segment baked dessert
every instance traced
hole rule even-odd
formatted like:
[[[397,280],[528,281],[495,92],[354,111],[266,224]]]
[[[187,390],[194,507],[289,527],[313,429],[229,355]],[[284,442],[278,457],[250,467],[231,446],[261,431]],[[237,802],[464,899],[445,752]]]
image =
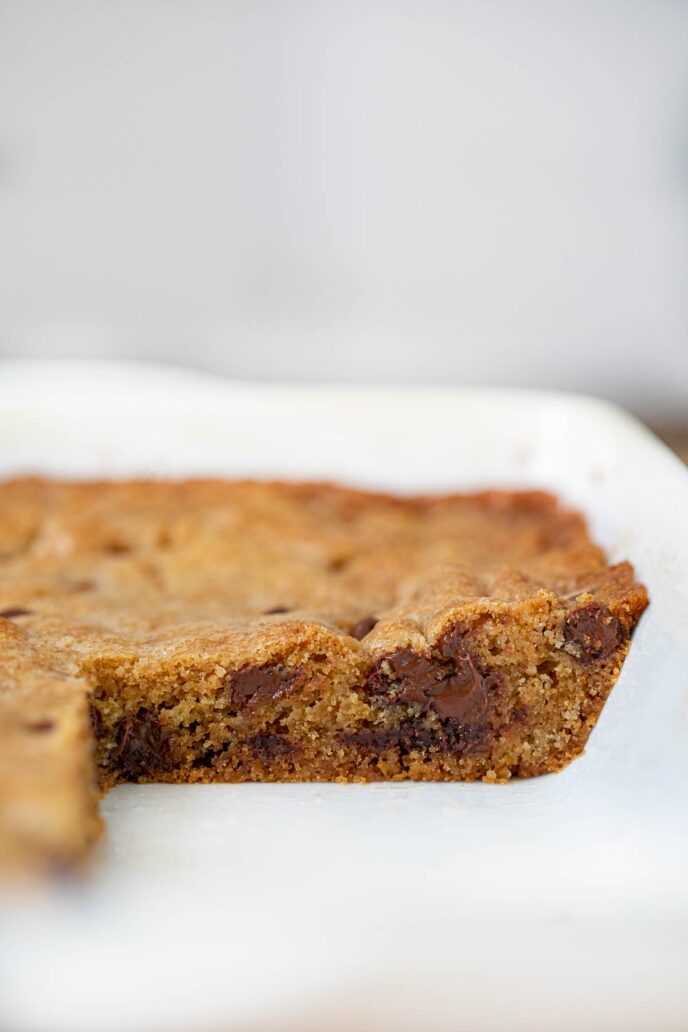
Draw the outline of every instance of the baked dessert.
[[[0,662],[0,866],[63,866],[83,856],[98,829],[97,792],[123,781],[481,780],[493,782],[557,771],[581,752],[620,669],[647,596],[628,563],[610,567],[589,537],[582,516],[563,510],[552,496],[537,492],[402,498],[327,485],[217,481],[69,483],[20,478],[0,485]]]

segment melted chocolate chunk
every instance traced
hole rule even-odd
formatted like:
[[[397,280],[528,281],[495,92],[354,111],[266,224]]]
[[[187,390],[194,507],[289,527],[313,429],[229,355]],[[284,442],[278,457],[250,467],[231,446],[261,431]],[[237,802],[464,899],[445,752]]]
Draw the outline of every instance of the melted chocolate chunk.
[[[273,699],[280,699],[299,685],[303,669],[299,667],[291,668],[278,663],[253,667],[246,667],[228,676],[226,684],[230,690],[233,703],[239,708],[251,706]]]
[[[339,738],[343,745],[353,747],[372,756],[378,756],[391,750],[398,750],[401,757],[415,751],[426,753],[433,749],[444,753],[464,756],[482,750],[491,732],[486,721],[482,720],[473,724],[462,723],[450,718],[444,721],[440,728],[432,728],[425,726],[418,719],[401,722],[397,727],[385,728],[365,728],[357,731],[340,733]]]
[[[458,623],[453,626],[440,637],[437,642],[437,648],[444,660],[452,661],[460,650],[465,651],[465,640],[467,632],[467,628],[464,624]]]
[[[487,695],[491,688],[496,685],[495,675],[483,676],[478,670],[470,655],[466,652],[455,658],[456,673],[444,680],[442,688],[433,694],[434,705],[441,717],[454,719],[461,723],[473,723],[479,721],[485,712]]]
[[[387,657],[388,664],[391,668],[395,677],[401,684],[401,697],[405,701],[411,701],[424,702],[428,694],[436,690],[443,675],[443,667],[431,659],[418,654],[409,649],[402,649]]]
[[[343,745],[355,747],[366,753],[380,754],[391,749],[398,749],[404,754],[414,750],[426,751],[434,746],[445,750],[448,745],[447,736],[441,731],[427,728],[408,722],[395,728],[375,729],[364,729],[353,732],[342,732],[339,737]]]
[[[578,657],[579,662],[585,665],[609,657],[619,646],[623,639],[623,632],[619,622],[606,607],[593,602],[569,612],[564,622],[563,633],[566,642],[578,646],[580,653]]]
[[[169,732],[163,728],[157,718],[145,708],[140,708],[135,716],[126,718],[120,722],[117,731],[115,748],[110,757],[110,764],[127,777],[131,778],[166,770],[172,766],[171,743]]]
[[[255,757],[265,763],[277,758],[289,755],[297,751],[296,747],[283,735],[275,733],[263,732],[255,735],[248,742],[249,747]]]
[[[376,625],[378,621],[372,616],[368,616],[359,620],[355,625],[351,631],[351,636],[360,641],[367,636]]]
[[[394,693],[397,701],[418,703],[432,706],[442,719],[450,719],[462,724],[474,724],[484,719],[489,695],[499,686],[497,675],[480,671],[465,645],[465,631],[458,625],[442,637],[437,646],[441,657],[423,656],[410,649],[401,649],[389,656],[376,667],[368,679],[367,688],[374,693]],[[391,670],[391,677],[386,674],[383,666],[385,662]]]
[[[11,619],[22,616],[33,615],[34,611],[21,607],[10,607],[0,611],[0,618]]]
[[[480,719],[471,723],[460,721],[450,718],[443,721],[443,725],[450,741],[449,751],[458,755],[465,756],[478,753],[484,750],[491,737],[492,733],[486,714],[481,714]]]
[[[263,615],[271,615],[284,614],[290,611],[288,607],[282,606],[275,606],[265,611]]]

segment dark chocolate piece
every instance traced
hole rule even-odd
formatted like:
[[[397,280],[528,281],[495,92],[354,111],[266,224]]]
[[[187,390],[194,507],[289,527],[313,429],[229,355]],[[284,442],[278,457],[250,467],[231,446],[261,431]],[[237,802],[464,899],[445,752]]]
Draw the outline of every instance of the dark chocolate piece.
[[[394,692],[395,700],[431,705],[442,719],[451,719],[462,724],[473,724],[485,717],[488,695],[499,687],[497,674],[481,672],[465,645],[465,630],[458,625],[441,637],[436,645],[439,656],[422,655],[410,649],[400,649],[380,662],[368,678],[367,687],[373,694]],[[391,676],[385,672],[385,663],[391,671]]]
[[[376,729],[364,729],[352,732],[342,732],[339,737],[343,745],[355,747],[373,754],[379,754],[392,749],[400,749],[404,754],[414,750],[427,750],[434,746],[445,750],[449,744],[447,737],[442,731],[427,728],[408,722],[392,728]]]
[[[433,693],[432,700],[440,716],[444,718],[452,718],[462,723],[472,723],[478,721],[484,714],[487,695],[490,685],[489,678],[485,678],[477,669],[471,657],[467,652],[455,659],[456,673],[443,681],[441,689]]]
[[[271,615],[284,614],[290,611],[288,607],[282,606],[275,606],[265,611],[263,615]]]
[[[135,716],[124,718],[117,727],[116,746],[110,757],[110,763],[127,777],[132,778],[169,769],[173,764],[170,735],[154,714],[142,707]]]
[[[429,694],[437,689],[444,672],[443,665],[436,662],[409,649],[401,649],[387,657],[387,661],[402,688],[400,696],[404,701],[424,702]]]
[[[465,641],[467,633],[467,628],[463,623],[457,623],[451,627],[438,639],[436,647],[444,660],[452,661],[460,650],[465,650]]]
[[[570,611],[564,622],[563,632],[566,643],[577,645],[581,652],[578,657],[580,663],[587,665],[599,660],[608,658],[619,646],[623,639],[623,632],[619,622],[606,607],[593,602]]]
[[[283,734],[264,732],[255,735],[248,742],[249,747],[256,758],[266,763],[274,759],[290,755],[298,750]]]
[[[256,705],[263,702],[284,697],[299,684],[303,669],[299,667],[290,668],[278,662],[255,667],[246,667],[229,675],[225,682],[231,693],[232,702],[239,708]]]
[[[372,616],[368,616],[361,619],[356,623],[351,632],[351,636],[360,641],[368,635],[378,622],[376,618]]]
[[[33,615],[34,611],[23,607],[10,607],[0,611],[0,618],[11,619],[22,616]]]
[[[365,728],[358,731],[340,733],[339,738],[343,745],[353,747],[373,756],[378,755],[390,750],[399,750],[402,757],[413,751],[428,752],[433,749],[444,753],[465,756],[483,749],[490,734],[489,724],[483,719],[471,724],[462,723],[451,718],[444,721],[441,727],[435,728],[424,726],[419,719],[404,721],[395,727],[379,728]]]

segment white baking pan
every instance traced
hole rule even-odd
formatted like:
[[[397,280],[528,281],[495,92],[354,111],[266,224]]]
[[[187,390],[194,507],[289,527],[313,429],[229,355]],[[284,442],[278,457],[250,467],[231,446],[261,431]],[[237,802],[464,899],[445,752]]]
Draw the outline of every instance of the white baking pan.
[[[475,1030],[685,1029],[688,1020],[688,474],[678,460],[631,418],[603,402],[564,394],[482,390],[428,390],[248,385],[148,366],[41,363],[0,366],[0,475],[21,472],[114,476],[130,474],[316,477],[408,491],[496,486],[549,488],[588,515],[594,533],[614,559],[630,557],[651,592],[652,604],[638,628],[628,661],[583,756],[561,774],[505,785],[237,786],[123,786],[108,794],[102,806],[108,829],[88,883],[54,890],[34,899],[6,894],[0,906],[0,1028],[9,1032],[281,1032]]]

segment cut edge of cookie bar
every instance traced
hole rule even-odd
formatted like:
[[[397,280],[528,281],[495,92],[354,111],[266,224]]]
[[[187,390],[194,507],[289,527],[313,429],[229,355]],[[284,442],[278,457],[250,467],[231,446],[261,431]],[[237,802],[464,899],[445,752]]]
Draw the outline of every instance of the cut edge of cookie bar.
[[[426,602],[422,620],[413,605],[393,620],[379,622],[369,636],[376,659],[359,691],[370,704],[372,716],[363,727],[343,736],[343,751],[362,776],[385,779],[506,781],[513,776],[529,777],[559,770],[580,755],[623,666],[634,628],[648,601],[645,589],[635,582],[631,565],[626,563],[596,571],[592,584],[564,594],[532,584],[519,575],[498,576],[493,597],[472,593],[448,599],[435,609]]]
[[[339,732],[364,720],[369,708],[356,689],[363,680],[370,661],[365,650],[352,636],[311,620],[298,618],[277,621],[225,635],[198,627],[167,631],[162,640],[142,653],[114,650],[85,660],[82,673],[91,686],[91,705],[97,741],[97,760],[104,789],[122,781],[187,783],[194,782],[281,781],[336,780],[339,770],[336,747]]]
[[[378,620],[363,620],[355,637],[308,620],[287,619],[226,638],[197,630],[175,633],[142,655],[117,652],[89,659],[82,670],[92,686],[99,766],[104,787],[124,780],[185,782],[230,781],[505,780],[556,771],[580,754],[623,665],[633,629],[648,601],[629,564],[595,570],[592,583],[564,595],[511,571],[494,572],[487,585],[461,570],[445,571],[423,586],[399,610]]]

